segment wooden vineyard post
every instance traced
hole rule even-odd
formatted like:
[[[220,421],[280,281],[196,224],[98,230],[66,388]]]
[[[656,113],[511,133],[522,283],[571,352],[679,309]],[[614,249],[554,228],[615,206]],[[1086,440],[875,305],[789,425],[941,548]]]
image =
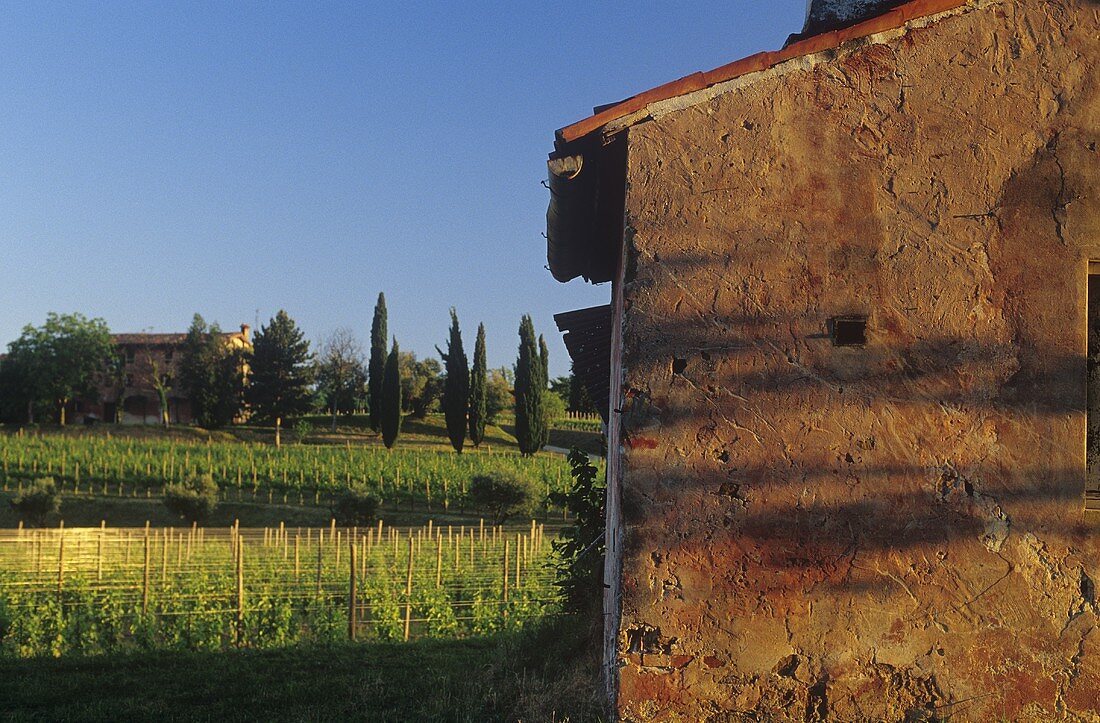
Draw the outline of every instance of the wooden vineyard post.
[[[522,542],[521,535],[517,533],[516,540],[515,578],[515,589],[517,594],[521,585],[521,568],[522,570],[524,560],[521,553],[522,549]]]
[[[241,646],[243,642],[244,632],[244,607],[245,601],[244,562],[243,558],[244,552],[244,544],[243,539],[238,535],[237,542],[236,569],[236,642],[237,646]]]
[[[349,583],[348,606],[348,637],[350,641],[354,642],[356,638],[356,618],[357,596],[356,573],[357,575],[357,561],[356,557],[357,553],[356,543],[354,536],[350,536],[348,541],[349,545]]]
[[[102,580],[103,560],[104,538],[105,536],[104,523],[101,523],[101,529],[97,544],[97,555],[96,570],[97,582]]]
[[[441,588],[442,584],[442,535],[437,533],[436,554],[436,589]]]
[[[319,542],[317,549],[316,581],[316,598],[320,599],[322,587],[323,554],[324,546]]]
[[[62,520],[59,529],[58,564],[57,583],[57,592],[59,605],[61,604],[63,589],[64,563],[64,524]]]
[[[296,534],[294,548],[294,568],[295,582],[298,583],[300,576],[300,560],[299,555],[300,535]]]
[[[502,618],[507,618],[507,606],[509,594],[509,541],[505,538],[503,563],[502,586]]]
[[[406,600],[404,627],[404,641],[408,642],[410,635],[411,612],[412,600],[413,569],[414,559],[414,539],[410,529],[409,534],[409,545],[406,584],[405,592]]]
[[[143,576],[142,605],[142,610],[144,616],[148,612],[149,593],[150,565],[150,538],[147,531],[144,540],[144,553]]]
[[[168,549],[169,545],[169,531],[164,529],[162,537],[161,571],[161,585],[164,586],[166,582],[167,570]]]

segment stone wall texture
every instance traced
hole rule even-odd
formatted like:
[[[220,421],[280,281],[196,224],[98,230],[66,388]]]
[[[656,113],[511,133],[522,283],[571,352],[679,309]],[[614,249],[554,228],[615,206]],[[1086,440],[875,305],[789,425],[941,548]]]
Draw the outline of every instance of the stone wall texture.
[[[976,3],[921,28],[842,49],[832,58],[761,77],[715,97],[629,129],[622,425],[623,564],[617,706],[624,720],[1100,720],[1100,523],[1083,512],[1087,266],[1100,254],[1100,7],[1095,0],[1007,0]],[[865,347],[833,347],[826,320],[846,313],[868,315],[868,341]]]

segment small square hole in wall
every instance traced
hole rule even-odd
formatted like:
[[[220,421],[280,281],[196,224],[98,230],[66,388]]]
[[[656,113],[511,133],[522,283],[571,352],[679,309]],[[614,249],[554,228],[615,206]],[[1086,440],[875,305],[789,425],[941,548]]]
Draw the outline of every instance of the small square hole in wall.
[[[846,316],[832,318],[829,324],[831,340],[835,346],[862,346],[866,345],[867,320],[866,316]]]

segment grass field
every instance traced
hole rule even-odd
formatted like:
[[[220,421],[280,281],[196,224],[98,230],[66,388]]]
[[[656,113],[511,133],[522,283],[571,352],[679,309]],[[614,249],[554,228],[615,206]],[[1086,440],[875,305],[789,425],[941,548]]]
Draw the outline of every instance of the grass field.
[[[558,618],[526,631],[458,641],[423,640],[405,644],[383,643],[234,651],[222,653],[175,652],[27,660],[0,660],[0,719],[11,721],[268,721],[602,721],[597,691],[598,672],[577,620]]]

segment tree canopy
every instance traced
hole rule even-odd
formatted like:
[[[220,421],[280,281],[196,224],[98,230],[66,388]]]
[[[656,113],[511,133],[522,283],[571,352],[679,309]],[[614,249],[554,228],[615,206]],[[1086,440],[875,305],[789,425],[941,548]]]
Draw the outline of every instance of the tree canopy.
[[[414,352],[399,351],[398,361],[401,377],[401,410],[417,419],[422,419],[430,412],[435,411],[442,392],[442,367],[438,359],[430,357],[419,360]]]
[[[383,383],[380,396],[381,400],[380,410],[381,414],[380,422],[383,441],[387,449],[392,448],[399,436],[402,418],[401,411],[401,381],[400,354],[398,345],[395,339],[391,350],[387,358],[384,370]]]
[[[444,362],[445,376],[443,391],[443,408],[449,440],[456,452],[461,453],[464,444],[467,428],[467,417],[469,401],[469,389],[470,383],[468,361],[464,351],[459,323],[455,309],[452,306],[450,331],[445,354],[436,347]]]
[[[515,373],[515,399],[516,437],[521,453],[526,456],[534,454],[545,445],[547,436],[547,424],[544,395],[546,391],[545,362],[546,353],[540,354],[540,347],[530,315],[523,315],[519,331],[520,339],[519,352]]]
[[[332,416],[332,425],[335,430],[337,415],[350,413],[361,407],[366,398],[367,372],[364,362],[362,348],[349,329],[342,328],[337,330],[322,343],[317,368],[317,386],[326,408]]]
[[[219,428],[229,424],[240,415],[243,404],[244,382],[244,369],[248,361],[244,351],[231,348],[226,342],[220,327],[215,323],[208,326],[202,316],[196,313],[188,330],[181,352],[179,367],[179,383],[190,399],[192,416],[197,425],[207,428]]]
[[[251,373],[246,397],[256,417],[263,421],[278,421],[308,412],[312,406],[313,357],[301,331],[285,311],[280,310],[272,320],[257,333],[253,342],[253,353],[250,366]]]
[[[65,424],[65,406],[76,397],[94,399],[97,395],[97,384],[115,364],[116,352],[106,323],[100,318],[89,319],[80,314],[59,314],[51,312],[41,327],[25,326],[19,338],[10,343],[4,365],[19,383],[16,390],[19,400],[27,409],[28,423],[33,423],[35,407],[50,405],[57,412],[59,423]]]
[[[371,328],[370,356],[368,365],[369,389],[369,419],[371,428],[376,431],[380,429],[382,410],[382,390],[387,354],[388,331],[387,326],[387,312],[384,294],[379,293],[374,312]]]
[[[473,364],[470,377],[470,388],[468,410],[468,419],[470,438],[475,446],[479,446],[484,437],[487,413],[487,367],[485,333],[484,324],[479,324],[475,345]]]

